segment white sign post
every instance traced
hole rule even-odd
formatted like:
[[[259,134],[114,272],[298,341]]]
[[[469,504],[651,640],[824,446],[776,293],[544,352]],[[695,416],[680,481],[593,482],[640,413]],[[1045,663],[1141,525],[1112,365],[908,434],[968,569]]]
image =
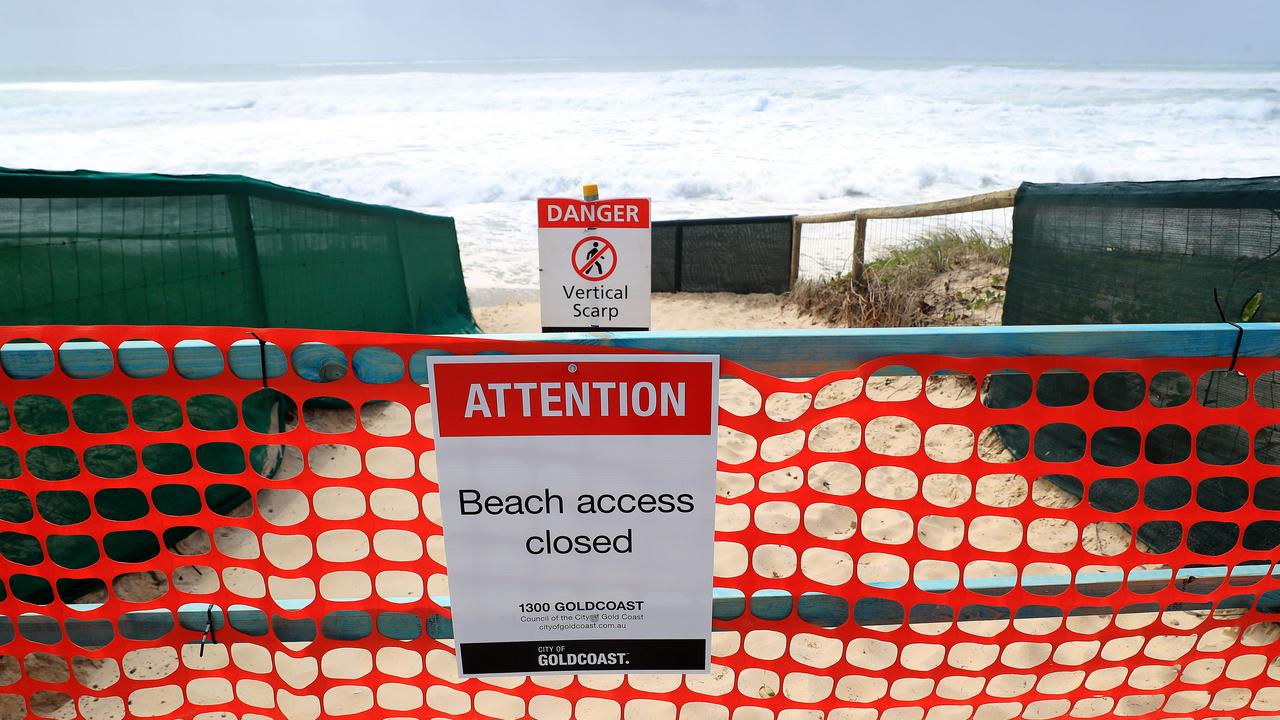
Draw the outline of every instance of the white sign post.
[[[550,355],[431,357],[429,368],[451,607],[459,670],[462,676],[642,672],[705,672],[709,669],[712,602],[718,360],[716,356]]]
[[[588,330],[644,330],[650,327],[651,261],[650,201],[646,199],[624,199],[589,201],[561,198],[545,198],[538,201],[538,222],[541,321],[544,332]]]

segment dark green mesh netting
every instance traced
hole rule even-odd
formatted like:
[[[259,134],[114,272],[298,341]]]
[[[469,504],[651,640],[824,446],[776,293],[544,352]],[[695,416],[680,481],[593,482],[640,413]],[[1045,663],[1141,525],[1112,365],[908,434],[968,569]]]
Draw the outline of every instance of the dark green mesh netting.
[[[689,292],[784,293],[792,289],[790,272],[793,236],[793,215],[759,217],[727,218],[663,221],[652,223],[652,291],[657,292]]]
[[[220,175],[170,176],[0,169],[0,324],[141,324],[230,325],[434,333],[474,332],[452,219],[342,200],[238,176]]]
[[[1013,251],[1003,318],[1004,325],[1056,324],[1211,322],[1221,321],[1212,294],[1216,287],[1229,319],[1239,320],[1242,307],[1258,290],[1264,294],[1256,321],[1280,321],[1280,177],[1158,182],[1121,182],[1078,184],[1023,184],[1017,192],[1013,217]]]

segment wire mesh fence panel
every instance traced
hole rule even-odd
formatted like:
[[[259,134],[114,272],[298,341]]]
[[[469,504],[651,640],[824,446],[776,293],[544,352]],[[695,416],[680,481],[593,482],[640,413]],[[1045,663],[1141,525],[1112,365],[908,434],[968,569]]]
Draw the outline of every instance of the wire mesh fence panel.
[[[799,266],[799,277],[814,280],[836,277],[849,273],[853,269],[854,251],[855,222],[851,220],[842,222],[805,222],[801,224]]]
[[[950,213],[921,217],[905,218],[869,219],[867,223],[865,257],[870,262],[896,248],[901,248],[919,240],[948,235],[961,239],[981,239],[991,243],[1008,244],[1012,238],[1012,208],[998,208],[978,211]]]

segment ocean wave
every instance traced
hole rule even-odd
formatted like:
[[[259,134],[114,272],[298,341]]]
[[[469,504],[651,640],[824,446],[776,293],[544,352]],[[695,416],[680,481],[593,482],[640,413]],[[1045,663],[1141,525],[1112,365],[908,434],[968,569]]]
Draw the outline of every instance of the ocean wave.
[[[166,91],[182,83],[166,80],[98,80],[96,81],[47,81],[25,82],[0,82],[0,92],[70,93],[83,94],[103,94]]]
[[[1169,112],[1188,118],[1211,120],[1215,119],[1252,121],[1257,122],[1269,122],[1280,119],[1280,101],[1261,99],[1229,99],[1215,98],[1167,107]]]
[[[1076,182],[1263,175],[1277,172],[1271,159],[1279,156],[1280,74],[1273,70],[1099,69],[973,65],[885,68],[841,66],[573,72],[567,63],[506,64],[491,72],[445,64],[368,66],[345,73],[342,67],[321,67],[303,76],[206,81],[180,77],[153,80],[0,82],[0,165],[181,173],[232,172],[360,200],[410,207],[457,217],[469,282],[475,288],[529,287],[536,279],[532,200],[544,196],[578,196],[582,183],[599,182],[607,196],[652,196],[657,217],[819,212],[939,199],[1017,185],[1021,181]]]

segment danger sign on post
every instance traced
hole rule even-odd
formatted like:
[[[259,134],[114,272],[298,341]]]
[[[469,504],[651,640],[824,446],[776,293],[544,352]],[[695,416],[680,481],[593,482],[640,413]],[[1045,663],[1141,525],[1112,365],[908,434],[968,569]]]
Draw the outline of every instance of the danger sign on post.
[[[558,355],[432,357],[429,369],[450,596],[459,670],[462,676],[593,673],[704,672],[709,669],[712,595],[718,360],[716,356]]]
[[[560,198],[538,200],[541,318],[544,331],[599,330],[643,330],[650,326],[651,250],[650,206],[649,199],[624,199],[589,201]]]

